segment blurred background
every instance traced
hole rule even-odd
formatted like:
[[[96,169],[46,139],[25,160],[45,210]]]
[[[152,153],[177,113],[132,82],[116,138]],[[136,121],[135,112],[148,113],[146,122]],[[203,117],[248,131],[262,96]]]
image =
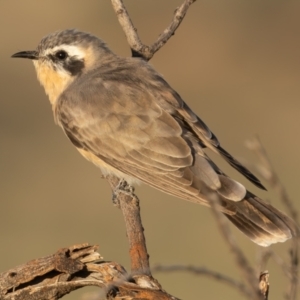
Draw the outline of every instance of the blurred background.
[[[30,61],[9,58],[15,52],[35,49],[41,38],[49,33],[60,29],[75,28],[92,33],[104,39],[115,52],[122,56],[130,55],[129,47],[109,1],[89,0],[81,1],[63,0],[41,1],[31,0],[23,1],[0,1],[0,63],[1,67],[0,110],[0,272],[32,259],[52,254],[61,247],[84,242],[99,244],[100,252],[105,259],[119,262],[129,271],[128,246],[121,212],[112,205],[110,188],[96,167],[84,160],[54,123],[49,101],[37,81],[35,71]],[[296,205],[300,208],[298,197],[300,160],[299,155],[300,143],[298,138],[300,106],[300,2],[277,0],[269,1],[203,0],[192,5],[176,34],[150,61],[155,67],[194,110],[210,127],[228,151],[237,157],[253,163],[257,162],[255,155],[245,148],[245,141],[255,135],[259,135],[279,175]],[[136,188],[141,201],[141,209],[151,264],[189,264],[211,268],[238,279],[240,275],[208,209],[169,196],[143,185]],[[174,10],[182,2],[175,0],[156,1],[150,0],[138,1],[128,0],[124,1],[142,40],[146,45],[152,43],[171,20]],[[229,287],[202,277],[197,277],[183,273],[154,274],[169,293],[183,299],[241,299],[240,295]],[[271,262],[267,267],[270,273],[271,290],[270,299],[282,299],[288,281],[282,271]],[[248,188],[281,209],[285,210],[274,191],[262,192],[243,179],[227,165],[218,160],[225,172],[246,183]],[[255,264],[259,248],[232,227],[238,241],[250,260]],[[287,250],[291,244],[287,243],[273,246],[288,264],[289,260]],[[69,295],[64,299],[79,299],[90,289],[83,289]]]

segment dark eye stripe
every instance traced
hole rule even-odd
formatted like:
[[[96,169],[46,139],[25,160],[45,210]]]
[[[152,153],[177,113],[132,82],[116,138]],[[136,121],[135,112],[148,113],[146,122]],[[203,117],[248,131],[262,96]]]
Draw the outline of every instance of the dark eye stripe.
[[[75,58],[70,57],[69,59],[64,61],[63,66],[64,69],[66,70],[73,76],[80,74],[84,68],[85,64],[84,65],[84,60],[79,60]]]

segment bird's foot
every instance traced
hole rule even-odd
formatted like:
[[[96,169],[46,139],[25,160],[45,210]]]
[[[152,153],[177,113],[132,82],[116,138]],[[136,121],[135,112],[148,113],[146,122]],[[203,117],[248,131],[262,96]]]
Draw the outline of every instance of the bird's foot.
[[[119,199],[118,198],[120,193],[122,193],[131,197],[134,198],[136,197],[134,193],[134,187],[130,185],[123,179],[121,179],[118,184],[113,191],[112,196],[112,201],[114,206],[120,207]]]

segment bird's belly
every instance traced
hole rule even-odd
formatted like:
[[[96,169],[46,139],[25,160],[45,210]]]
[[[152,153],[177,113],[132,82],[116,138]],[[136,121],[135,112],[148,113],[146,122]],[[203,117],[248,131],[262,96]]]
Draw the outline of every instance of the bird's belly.
[[[138,179],[124,173],[120,171],[106,163],[95,155],[83,149],[81,149],[77,148],[77,149],[86,159],[94,164],[98,167],[99,167],[101,171],[104,176],[108,175],[112,175],[116,176],[121,179],[124,179],[127,183],[131,185],[135,184],[139,184],[140,182]]]

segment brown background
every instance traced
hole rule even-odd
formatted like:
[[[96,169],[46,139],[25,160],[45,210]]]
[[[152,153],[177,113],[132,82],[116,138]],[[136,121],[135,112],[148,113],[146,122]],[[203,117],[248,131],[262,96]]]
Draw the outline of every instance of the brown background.
[[[88,0],[83,1],[63,0],[42,1],[24,0],[0,1],[0,164],[0,234],[1,238],[0,257],[0,272],[31,259],[51,254],[60,247],[82,242],[99,244],[101,253],[105,259],[118,261],[128,269],[129,264],[127,243],[121,212],[111,204],[111,194],[107,183],[100,178],[100,172],[80,156],[58,127],[54,125],[49,102],[38,82],[31,62],[9,58],[13,53],[23,50],[33,50],[43,36],[58,29],[75,28],[91,32],[103,38],[115,52],[123,56],[130,55],[126,40],[108,1]],[[176,34],[151,62],[190,105],[209,125],[223,143],[224,147],[237,157],[242,157],[254,162],[256,158],[244,146],[244,141],[258,133],[265,145],[272,161],[295,203],[300,208],[298,196],[300,163],[299,159],[300,65],[300,4],[296,1],[232,1],[206,1],[195,2]],[[145,186],[139,186],[137,192],[141,199],[142,214],[151,263],[204,265],[239,279],[239,274],[208,209],[179,200]],[[208,279],[180,273],[176,274],[158,274],[157,278],[170,293],[185,299],[240,299],[240,295],[228,287]],[[139,1],[127,0],[126,4],[143,42],[151,43],[171,20],[174,9],[181,1]],[[268,266],[271,275],[271,299],[281,299],[287,282],[282,273],[273,263]],[[255,261],[258,252],[256,246],[233,228],[238,240],[251,261]],[[271,199],[277,207],[283,208],[274,192],[264,193],[247,183],[249,188],[266,199]],[[288,243],[274,247],[287,260]],[[224,164],[225,171],[239,179],[237,174]],[[79,299],[83,290],[64,299]]]

